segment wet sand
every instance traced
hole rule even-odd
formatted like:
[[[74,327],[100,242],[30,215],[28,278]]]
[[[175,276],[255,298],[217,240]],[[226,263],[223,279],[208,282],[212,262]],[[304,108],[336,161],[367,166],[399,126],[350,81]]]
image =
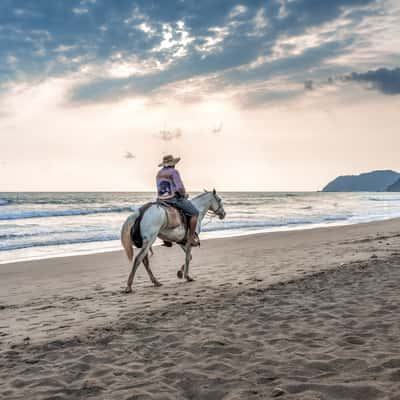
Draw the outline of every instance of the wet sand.
[[[122,295],[129,268],[122,252],[109,253],[0,265],[0,399],[267,399],[271,398],[312,400],[383,399],[400,399],[400,295],[400,219],[358,225],[276,233],[203,241],[201,249],[195,249],[191,272],[195,282],[187,283],[177,279],[176,272],[184,260],[179,248],[157,248],[151,260],[153,272],[164,285],[160,289],[152,287],[143,268],[139,270],[132,295]]]

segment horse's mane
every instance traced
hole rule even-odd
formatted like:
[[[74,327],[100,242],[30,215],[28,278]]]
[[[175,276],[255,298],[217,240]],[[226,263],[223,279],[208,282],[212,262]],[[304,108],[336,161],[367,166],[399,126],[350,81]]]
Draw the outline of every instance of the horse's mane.
[[[199,199],[201,197],[211,193],[212,192],[205,191],[204,192],[199,194],[192,198],[192,200]]]

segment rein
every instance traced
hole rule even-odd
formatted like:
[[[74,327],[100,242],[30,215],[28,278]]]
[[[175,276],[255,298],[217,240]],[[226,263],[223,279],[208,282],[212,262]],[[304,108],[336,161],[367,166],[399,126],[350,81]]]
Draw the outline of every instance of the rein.
[[[206,214],[209,219],[204,223],[202,223],[202,226],[205,226],[211,223],[213,219],[217,217],[217,215],[213,212],[209,212],[209,210]]]
[[[223,208],[221,199],[219,199],[213,192],[213,196],[216,201],[217,201],[218,205],[218,206],[217,210],[213,211],[214,210],[207,210],[206,214],[209,218],[210,219],[201,226],[205,226],[212,222],[212,220],[218,216],[218,214]],[[206,194],[211,192],[207,192],[203,194]]]

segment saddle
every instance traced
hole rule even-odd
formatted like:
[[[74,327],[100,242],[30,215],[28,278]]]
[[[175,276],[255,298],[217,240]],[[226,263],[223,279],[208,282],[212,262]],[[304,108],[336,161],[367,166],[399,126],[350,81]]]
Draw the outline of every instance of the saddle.
[[[134,244],[136,248],[142,248],[143,244],[143,239],[141,233],[140,225],[144,214],[151,206],[156,205],[162,206],[165,209],[167,218],[167,228],[172,229],[176,228],[183,224],[185,228],[185,240],[180,244],[185,244],[188,232],[188,220],[184,213],[179,209],[168,203],[161,201],[157,201],[155,202],[150,202],[145,204],[139,208],[139,215],[131,229],[131,239]],[[173,246],[171,242],[164,241],[164,245],[169,247]]]
[[[183,224],[187,230],[188,228],[188,220],[186,216],[183,212],[183,211],[172,205],[168,203],[162,201],[158,201],[157,204],[161,205],[165,210],[166,211],[167,219],[167,228],[169,229],[173,229],[178,227]]]

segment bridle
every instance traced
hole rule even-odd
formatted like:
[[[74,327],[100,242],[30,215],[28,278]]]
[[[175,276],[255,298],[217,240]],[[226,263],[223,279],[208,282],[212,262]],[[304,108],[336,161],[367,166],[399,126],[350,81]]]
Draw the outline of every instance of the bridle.
[[[213,193],[214,199],[217,201],[218,205],[218,206],[217,210],[213,211],[214,214],[218,216],[220,212],[222,216],[222,213],[225,214],[222,203],[222,199],[214,192]]]
[[[218,207],[217,210],[213,211],[214,210],[209,210],[207,211],[207,215],[209,218],[209,220],[203,224],[202,223],[203,226],[207,225],[212,222],[212,221],[215,217],[219,216],[218,213],[222,213],[223,212],[225,216],[225,211],[223,210],[222,199],[219,198],[216,193],[212,192],[214,198],[217,202],[218,203]],[[211,192],[206,191],[206,189],[204,194],[210,193]]]

